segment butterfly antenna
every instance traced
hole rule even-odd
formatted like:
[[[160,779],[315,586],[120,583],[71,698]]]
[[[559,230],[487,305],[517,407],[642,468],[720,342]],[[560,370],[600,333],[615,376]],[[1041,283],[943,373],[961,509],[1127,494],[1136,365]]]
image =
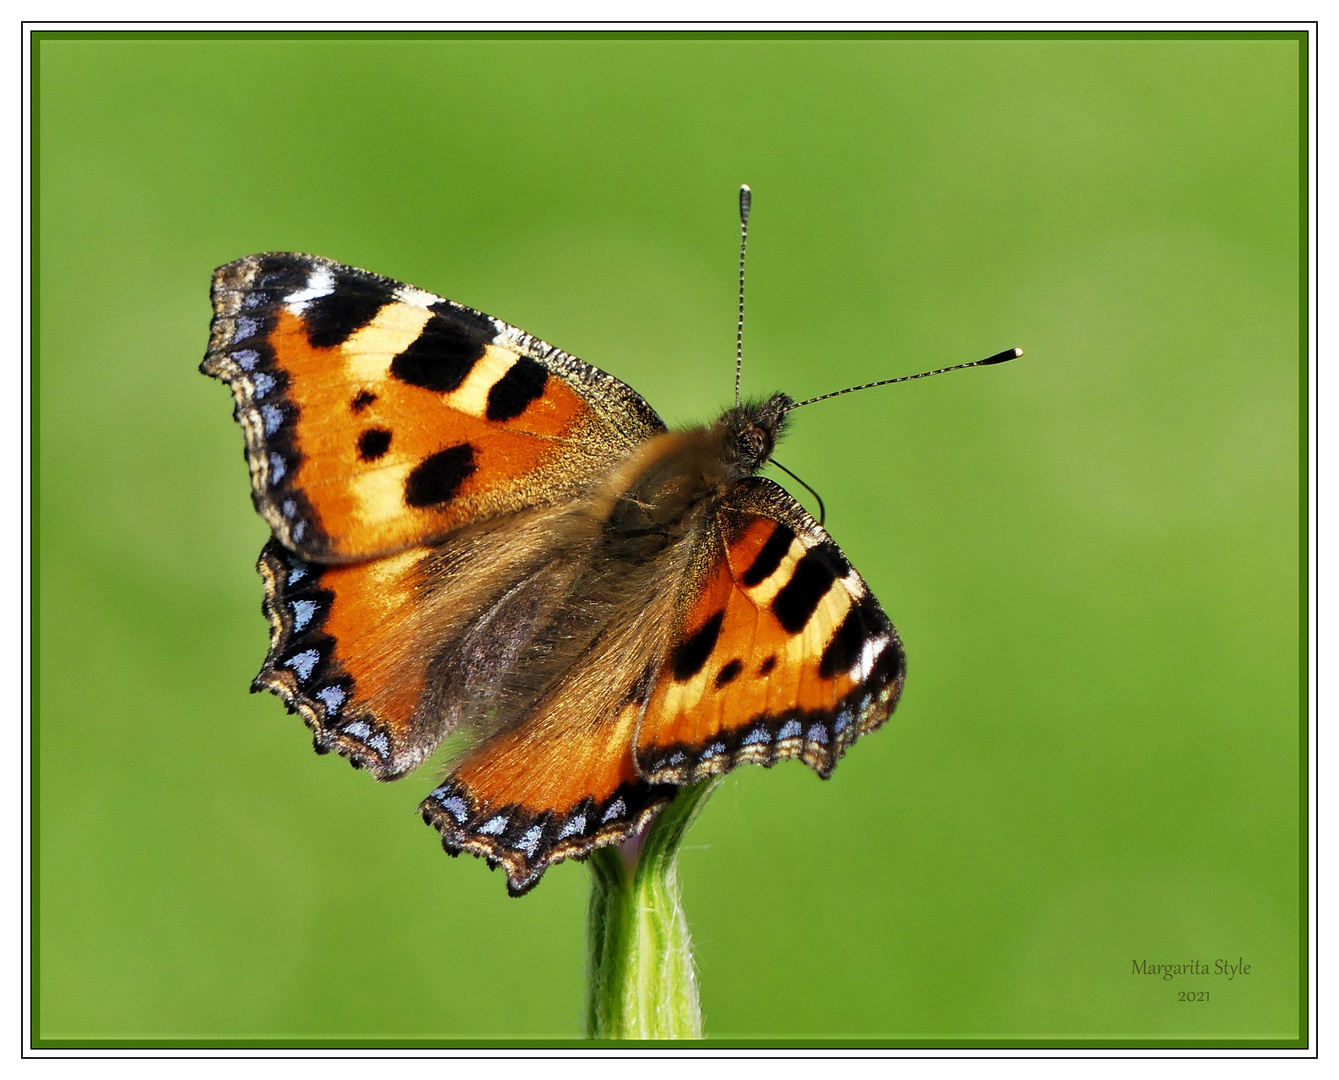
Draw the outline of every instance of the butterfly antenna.
[[[739,267],[739,282],[736,350],[735,399],[737,408],[741,402],[740,389],[742,366],[742,338],[744,314],[745,259],[747,242],[747,231],[748,219],[751,207],[751,188],[745,183],[740,189],[739,200],[741,227],[741,237]]]
[[[809,485],[800,477],[787,468],[774,458],[772,458],[771,463],[793,478],[808,490],[814,497],[817,500],[820,513],[819,523],[821,527],[825,522],[825,504],[818,492]]]
[[[850,393],[881,386],[910,381],[964,369],[1003,363],[1024,356],[1022,348],[1012,348],[980,360],[951,366],[911,375],[880,380],[827,393],[790,405],[786,412],[820,401]]]

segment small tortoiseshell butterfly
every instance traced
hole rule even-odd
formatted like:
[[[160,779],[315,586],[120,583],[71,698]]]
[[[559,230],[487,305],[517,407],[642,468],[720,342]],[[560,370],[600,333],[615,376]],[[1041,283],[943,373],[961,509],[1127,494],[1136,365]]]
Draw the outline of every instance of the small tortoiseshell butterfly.
[[[255,505],[274,531],[259,558],[272,644],[252,690],[269,689],[303,717],[321,754],[334,750],[383,781],[412,771],[455,729],[469,731],[471,744],[419,808],[452,855],[464,849],[504,867],[513,896],[532,888],[550,864],[629,837],[688,784],[744,764],[799,758],[826,778],[853,740],[883,724],[897,704],[906,672],[902,641],[875,598],[823,528],[782,487],[755,474],[770,458],[795,402],[783,393],[728,409],[710,426],[672,432],[636,391],[609,375],[491,316],[385,277],[306,254],[272,253],[241,258],[214,273],[212,335],[202,371],[229,384],[245,439]]]

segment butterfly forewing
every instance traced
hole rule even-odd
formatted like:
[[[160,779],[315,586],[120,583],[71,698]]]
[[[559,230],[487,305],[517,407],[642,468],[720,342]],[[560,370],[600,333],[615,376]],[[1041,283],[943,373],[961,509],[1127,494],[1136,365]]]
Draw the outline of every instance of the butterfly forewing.
[[[305,557],[321,561],[350,561],[389,554],[509,511],[555,501],[582,489],[639,441],[665,429],[657,415],[636,393],[617,380],[492,317],[398,282],[315,256],[267,253],[221,267],[214,277],[211,345],[201,369],[231,385],[246,438],[254,501],[280,541]]]

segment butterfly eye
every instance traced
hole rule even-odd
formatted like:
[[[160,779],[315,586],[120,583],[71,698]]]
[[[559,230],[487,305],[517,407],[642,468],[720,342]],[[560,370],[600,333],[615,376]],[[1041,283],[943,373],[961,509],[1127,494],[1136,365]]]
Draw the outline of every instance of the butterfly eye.
[[[740,451],[745,460],[755,467],[768,455],[769,441],[767,434],[760,428],[755,426],[745,429],[739,436]]]

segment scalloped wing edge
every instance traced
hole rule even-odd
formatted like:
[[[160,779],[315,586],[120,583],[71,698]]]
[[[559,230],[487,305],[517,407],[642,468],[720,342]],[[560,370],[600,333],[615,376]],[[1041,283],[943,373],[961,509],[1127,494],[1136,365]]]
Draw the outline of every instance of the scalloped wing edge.
[[[621,784],[608,798],[598,803],[588,797],[562,815],[547,810],[536,814],[516,804],[495,807],[482,805],[470,795],[467,787],[449,778],[420,802],[418,810],[424,822],[438,829],[444,850],[454,857],[464,850],[485,860],[492,869],[501,866],[505,872],[510,896],[522,896],[536,885],[549,866],[570,858],[583,859],[595,848],[622,842],[642,830],[678,794],[676,785],[651,785],[641,781]]]
[[[905,653],[894,631],[885,650],[875,661],[882,677],[876,689],[870,689],[868,681],[831,710],[791,710],[776,716],[761,716],[718,736],[703,750],[679,744],[659,750],[654,758],[638,766],[649,783],[685,785],[727,772],[742,764],[757,764],[769,768],[781,760],[798,759],[811,767],[822,779],[829,779],[846,750],[861,736],[878,729],[889,719],[899,699],[905,682]]]
[[[659,748],[652,759],[640,761],[634,745],[634,761],[648,783],[685,785],[730,771],[740,764],[759,764],[768,769],[781,760],[798,759],[811,767],[823,779],[829,779],[841,757],[858,738],[883,726],[895,711],[906,681],[906,654],[900,635],[861,576],[851,568],[864,591],[852,607],[875,634],[866,641],[882,641],[879,650],[856,661],[863,667],[857,687],[830,709],[792,709],[776,715],[763,714],[720,734],[702,749],[683,744]],[[841,552],[828,533],[787,490],[766,477],[754,476],[741,482],[734,497],[722,507],[774,519],[800,535],[814,539],[811,549],[826,544]]]
[[[330,594],[314,587],[319,579],[320,567],[301,560],[273,539],[263,547],[256,567],[264,583],[262,610],[270,623],[271,636],[268,654],[251,687],[253,693],[266,690],[279,697],[291,713],[297,713],[313,734],[313,749],[319,754],[337,753],[355,768],[365,769],[380,781],[396,780],[415,769],[423,758],[409,755],[403,762],[394,756],[392,735],[370,714],[343,715],[342,706],[351,699],[352,681],[331,657],[334,641],[320,631],[322,593],[328,605]],[[312,604],[303,627],[298,627],[294,597]],[[296,591],[289,587],[301,581],[309,582]]]

